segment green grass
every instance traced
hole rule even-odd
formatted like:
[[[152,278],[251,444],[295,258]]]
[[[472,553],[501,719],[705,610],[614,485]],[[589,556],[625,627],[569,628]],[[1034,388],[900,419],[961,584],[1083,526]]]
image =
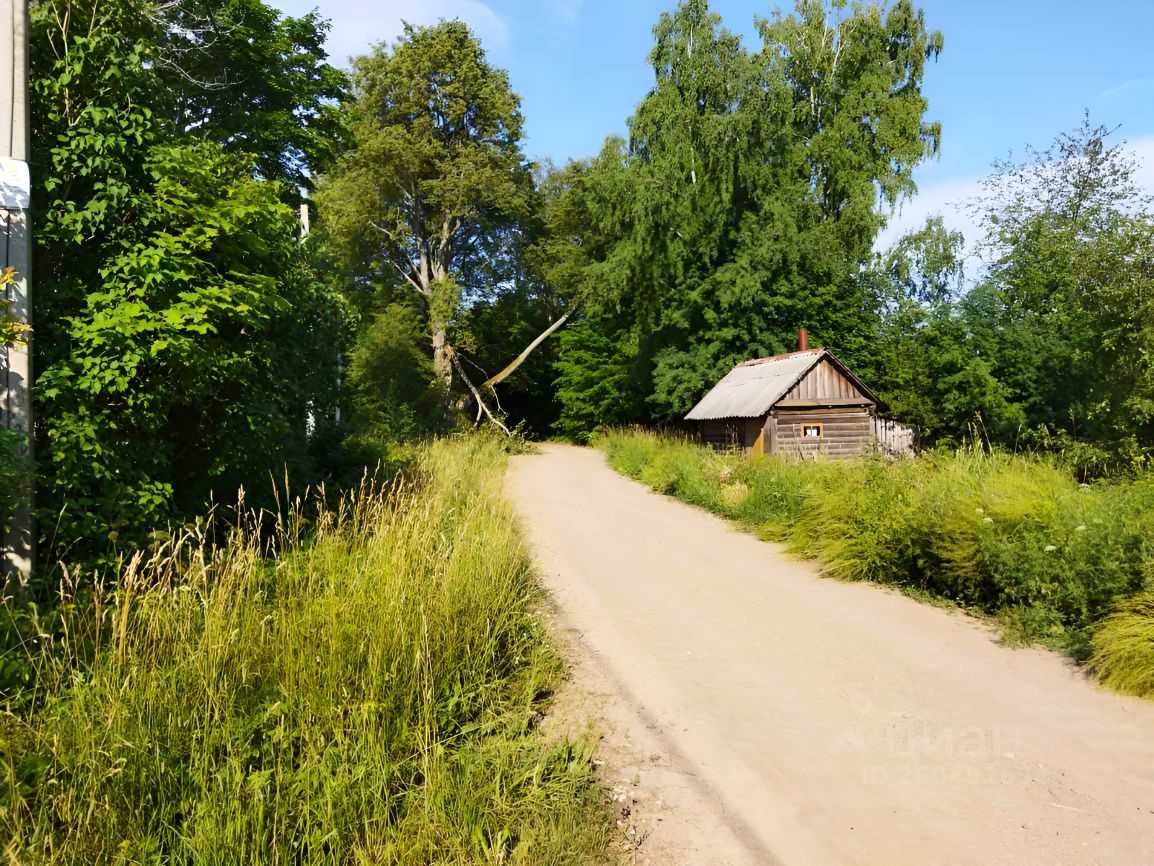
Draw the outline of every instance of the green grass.
[[[1091,665],[1105,684],[1119,692],[1148,697],[1154,696],[1154,591],[1146,591],[1125,602],[1102,622],[1093,638],[1094,654],[1091,659]]]
[[[20,660],[28,675],[7,677],[0,728],[0,846],[15,863],[549,864],[599,862],[606,849],[607,827],[586,742],[549,741],[534,731],[541,696],[555,685],[563,668],[535,616],[539,602],[525,548],[500,487],[505,457],[492,441],[470,438],[435,443],[422,451],[408,479],[383,492],[365,488],[305,527],[301,510],[291,508],[272,539],[281,552],[273,558],[251,525],[236,525],[230,545],[212,552],[191,534],[172,541],[126,568],[115,588],[76,600],[65,588],[61,605],[6,654],[9,675]]]
[[[599,443],[615,468],[657,490],[731,518],[767,539],[784,542],[794,553],[819,560],[826,574],[840,579],[873,581],[896,586],[919,597],[934,596],[998,618],[1012,642],[1040,642],[1082,660],[1095,653],[1094,667],[1105,684],[1154,698],[1154,621],[1150,604],[1126,601],[1154,583],[1154,477],[1118,483],[1079,484],[1059,464],[1034,457],[968,450],[929,454],[914,460],[891,461],[880,457],[840,462],[803,462],[776,457],[750,458],[718,453],[685,440],[634,430],[606,434]],[[1119,604],[1123,605],[1116,617],[1104,619]]]

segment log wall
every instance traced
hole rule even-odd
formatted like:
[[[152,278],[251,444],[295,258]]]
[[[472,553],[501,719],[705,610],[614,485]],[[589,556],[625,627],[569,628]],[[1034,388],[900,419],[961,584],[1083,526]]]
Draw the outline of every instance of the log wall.
[[[772,427],[766,440],[772,442],[772,452],[812,459],[820,456],[831,458],[846,458],[858,456],[871,448],[875,442],[872,414],[869,407],[793,410],[776,409],[765,422]],[[821,438],[807,438],[802,436],[802,427],[808,424],[822,424]]]

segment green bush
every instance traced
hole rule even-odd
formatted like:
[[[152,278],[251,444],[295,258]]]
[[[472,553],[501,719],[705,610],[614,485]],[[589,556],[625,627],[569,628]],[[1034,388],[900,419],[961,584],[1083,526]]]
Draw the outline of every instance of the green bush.
[[[505,458],[493,442],[472,437],[434,444],[420,452],[409,480],[384,491],[364,489],[317,517],[307,532],[300,508],[280,518],[272,542],[279,555],[267,559],[269,533],[241,522],[227,547],[211,550],[192,535],[171,540],[132,562],[106,596],[97,583],[84,603],[64,591],[62,607],[29,629],[10,619],[26,660],[6,681],[0,724],[0,845],[15,863],[571,863],[604,852],[605,831],[586,744],[547,741],[532,732],[538,696],[556,684],[561,666],[534,616],[537,598],[526,552],[500,488]]]
[[[614,468],[652,487],[740,522],[764,537],[786,543],[798,555],[819,559],[826,574],[840,579],[875,581],[937,596],[1000,618],[1010,639],[1040,642],[1085,659],[1095,627],[1119,603],[1141,590],[1149,578],[1153,561],[1147,542],[1154,529],[1154,478],[1080,485],[1065,468],[1051,460],[970,449],[930,453],[912,461],[867,457],[855,461],[806,463],[778,457],[751,458],[719,453],[684,440],[633,431],[608,433],[599,441]],[[1103,676],[1114,662],[1099,651]]]

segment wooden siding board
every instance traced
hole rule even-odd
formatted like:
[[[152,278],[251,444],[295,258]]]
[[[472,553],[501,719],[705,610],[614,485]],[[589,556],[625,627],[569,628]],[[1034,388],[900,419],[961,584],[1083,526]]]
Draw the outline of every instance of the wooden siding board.
[[[780,410],[793,409],[843,409],[847,407],[859,407],[864,408],[872,405],[865,397],[853,398],[833,397],[829,398],[810,400],[792,399],[779,401],[775,408]]]
[[[871,441],[865,438],[832,442],[828,440],[819,440],[798,438],[790,440],[784,440],[779,443],[779,450],[783,452],[800,448],[826,447],[831,449],[852,450],[869,446]]]
[[[812,415],[800,415],[778,416],[778,424],[806,424],[819,423],[835,425],[846,425],[868,427],[872,426],[870,416],[863,414],[858,417],[828,414],[826,415],[814,414]]]
[[[867,397],[847,378],[826,359],[816,365],[791,389],[778,402],[795,400],[812,401],[820,401],[824,399],[859,400],[870,406],[874,402]]]
[[[852,429],[832,430],[827,428],[822,431],[823,436],[819,438],[829,441],[867,438],[871,438],[871,430]],[[800,430],[786,431],[778,437],[780,441],[785,441],[792,438],[803,439],[809,439],[815,437],[806,437],[802,435]]]
[[[871,425],[835,424],[828,422],[815,422],[797,422],[783,425],[779,423],[779,429],[782,435],[789,435],[791,431],[797,431],[800,435],[800,427],[821,423],[826,434],[849,434],[872,433]]]
[[[871,416],[865,412],[854,413],[838,412],[827,412],[808,411],[804,412],[792,412],[788,413],[782,412],[777,415],[779,423],[859,423],[869,427],[871,423]]]
[[[848,428],[836,431],[825,428],[822,432],[825,434],[823,438],[830,438],[836,435],[838,438],[864,437],[868,438],[872,437],[872,432],[868,429],[860,429]],[[778,436],[779,441],[784,441],[794,438],[813,438],[811,437],[803,437],[800,428],[801,424],[795,427],[791,424],[789,428],[783,429],[779,427]]]
[[[811,407],[801,407],[777,406],[774,413],[780,418],[809,417],[813,418],[834,416],[857,417],[873,417],[873,408],[868,406],[838,407],[819,406]]]
[[[822,431],[827,438],[834,435],[841,436],[863,436],[872,435],[872,431],[867,427],[847,427],[834,429],[830,427],[825,427]],[[802,434],[801,427],[806,425],[789,425],[784,429],[779,429],[779,439],[783,439],[790,438],[795,436],[801,438]]]

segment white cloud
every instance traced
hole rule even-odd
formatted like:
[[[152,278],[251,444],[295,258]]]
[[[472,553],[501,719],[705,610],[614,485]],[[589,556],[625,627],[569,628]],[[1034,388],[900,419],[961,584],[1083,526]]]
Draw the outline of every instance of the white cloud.
[[[1132,90],[1137,89],[1144,89],[1150,87],[1154,82],[1154,77],[1145,76],[1132,79],[1110,88],[1097,95],[1099,99],[1110,99]]]
[[[912,199],[905,201],[890,218],[886,228],[877,236],[874,249],[885,250],[905,234],[920,229],[931,216],[941,216],[946,228],[963,232],[968,248],[980,238],[979,227],[970,210],[970,204],[981,191],[979,177],[966,177],[946,180],[923,186]]]
[[[327,45],[332,62],[344,66],[349,58],[367,53],[373,45],[384,42],[391,44],[403,33],[403,21],[416,25],[430,25],[442,20],[460,19],[470,26],[487,50],[499,56],[508,51],[510,42],[509,29],[501,17],[481,0],[387,0],[375,8],[367,7],[363,0],[327,0],[319,9],[321,16],[333,22]],[[319,6],[317,0],[273,0],[274,5],[290,15],[302,15]]]
[[[971,206],[982,193],[981,182],[984,177],[959,177],[924,185],[913,198],[903,203],[897,212],[891,216],[886,227],[875,240],[875,249],[880,251],[888,248],[904,234],[920,229],[929,217],[940,215],[946,228],[962,232],[966,242],[966,253],[970,263],[970,276],[982,264],[976,253],[976,245],[982,238],[982,232]],[[1154,135],[1129,141],[1124,145],[1137,162],[1135,179],[1139,188],[1154,197]]]

